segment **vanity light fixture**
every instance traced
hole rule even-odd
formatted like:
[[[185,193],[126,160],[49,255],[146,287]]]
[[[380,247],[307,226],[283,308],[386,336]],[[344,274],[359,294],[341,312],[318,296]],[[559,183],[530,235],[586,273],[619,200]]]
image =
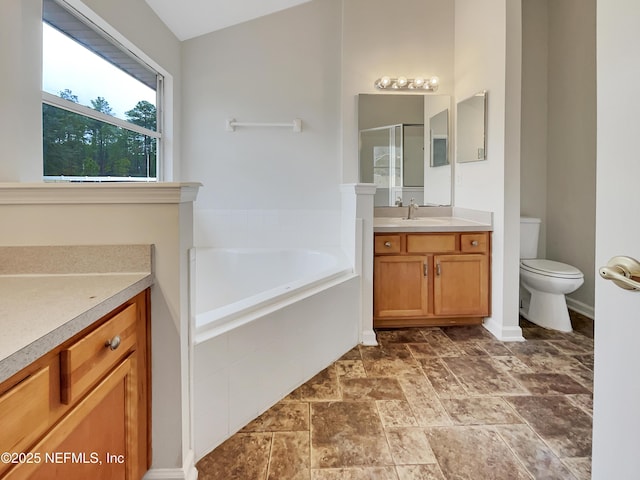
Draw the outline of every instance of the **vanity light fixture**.
[[[437,90],[439,83],[438,77],[422,78],[424,77],[408,78],[402,76],[395,78],[384,76],[374,81],[374,86],[379,89],[406,90],[414,90],[419,89],[433,92]]]

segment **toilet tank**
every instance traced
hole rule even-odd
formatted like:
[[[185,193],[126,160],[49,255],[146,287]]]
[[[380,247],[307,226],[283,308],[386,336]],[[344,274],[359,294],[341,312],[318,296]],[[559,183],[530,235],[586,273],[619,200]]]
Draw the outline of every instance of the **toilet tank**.
[[[541,221],[539,218],[527,217],[520,217],[520,259],[533,259],[537,258],[538,241]]]

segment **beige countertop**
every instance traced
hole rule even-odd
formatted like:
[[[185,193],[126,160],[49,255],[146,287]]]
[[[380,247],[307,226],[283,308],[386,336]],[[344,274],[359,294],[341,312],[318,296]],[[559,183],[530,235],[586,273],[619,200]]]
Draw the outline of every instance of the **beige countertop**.
[[[8,378],[148,287],[154,282],[151,267],[152,246],[148,245],[134,246],[74,247],[0,247],[0,382]],[[81,273],[70,273],[75,269]],[[46,273],[36,273],[38,269]]]
[[[492,213],[454,207],[421,207],[414,213],[415,217],[410,219],[406,219],[407,207],[384,207],[376,209],[373,228],[375,233],[394,232],[444,232],[467,231],[493,231]]]

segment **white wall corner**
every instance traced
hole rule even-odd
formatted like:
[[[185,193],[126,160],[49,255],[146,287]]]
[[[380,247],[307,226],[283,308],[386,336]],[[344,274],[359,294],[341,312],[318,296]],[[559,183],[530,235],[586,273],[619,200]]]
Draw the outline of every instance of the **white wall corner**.
[[[360,327],[359,340],[361,344],[373,346],[377,345],[376,337],[373,327],[373,226],[374,204],[373,200],[377,186],[370,184],[350,183],[340,185],[342,197],[342,245],[346,252],[353,260],[356,271],[360,276],[361,307],[360,312]]]
[[[193,450],[189,450],[186,455],[184,461],[184,465],[180,468],[163,468],[151,469],[144,475],[143,480],[198,480],[198,472],[195,467],[194,454]]]

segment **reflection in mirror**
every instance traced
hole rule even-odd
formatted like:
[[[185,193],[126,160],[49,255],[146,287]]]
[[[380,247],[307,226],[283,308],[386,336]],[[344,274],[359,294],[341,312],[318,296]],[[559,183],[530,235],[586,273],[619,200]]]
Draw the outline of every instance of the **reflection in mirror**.
[[[456,160],[460,163],[486,160],[486,135],[487,103],[487,94],[484,90],[469,98],[462,101],[457,104],[457,133]]]
[[[407,206],[412,198],[420,205],[451,205],[451,168],[449,160],[449,119],[450,97],[439,95],[422,95],[360,94],[358,100],[359,154],[359,180],[364,183],[374,183],[377,187],[374,202],[375,206],[391,206],[401,203]],[[432,152],[436,150],[435,160]]]

